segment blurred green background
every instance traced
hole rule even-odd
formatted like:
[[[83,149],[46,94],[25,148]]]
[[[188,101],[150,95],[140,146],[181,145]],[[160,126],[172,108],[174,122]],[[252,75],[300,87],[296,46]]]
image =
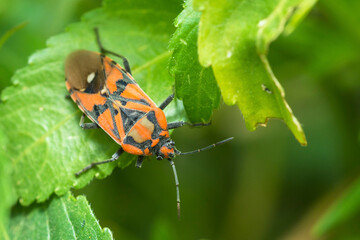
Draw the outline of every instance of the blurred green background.
[[[117,239],[318,239],[310,234],[314,225],[359,175],[360,169],[360,26],[360,1],[342,1],[331,0],[319,2],[292,35],[282,37],[273,43],[270,49],[269,59],[275,73],[285,89],[287,101],[302,124],[308,140],[308,147],[301,147],[281,121],[271,120],[266,128],[260,128],[253,132],[247,131],[239,108],[222,105],[215,113],[210,127],[198,129],[184,128],[176,130],[172,136],[179,150],[188,151],[234,135],[235,140],[210,151],[192,155],[179,157],[175,160],[179,176],[182,201],[182,216],[180,222],[176,216],[175,186],[170,165],[165,161],[150,160],[145,162],[142,168],[129,167],[123,170],[117,168],[108,179],[94,181],[83,189],[74,191],[76,195],[85,194],[102,226],[110,228]],[[89,10],[100,6],[100,2],[93,0],[67,0],[59,1],[33,0],[0,1],[0,36],[18,24],[28,22],[25,26],[13,34],[0,49],[0,91],[10,84],[10,78],[16,70],[26,65],[28,57],[35,51],[45,47],[46,39],[53,35],[63,32],[68,24],[80,20],[81,15]],[[338,224],[321,239],[360,239],[360,207],[353,209],[351,216]]]

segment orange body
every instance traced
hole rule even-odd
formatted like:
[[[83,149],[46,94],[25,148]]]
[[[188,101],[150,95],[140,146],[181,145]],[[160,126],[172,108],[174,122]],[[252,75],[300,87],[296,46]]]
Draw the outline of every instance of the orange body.
[[[174,156],[174,151],[167,127],[167,121],[164,113],[139,86],[130,74],[125,71],[121,66],[108,57],[97,53],[84,50],[80,50],[71,54],[66,62],[65,70],[66,74],[66,86],[72,98],[91,121],[95,123],[100,127],[119,144],[122,146],[123,150],[131,154],[148,156],[154,154],[163,158],[168,158]],[[83,61],[88,61],[89,65],[84,66]]]

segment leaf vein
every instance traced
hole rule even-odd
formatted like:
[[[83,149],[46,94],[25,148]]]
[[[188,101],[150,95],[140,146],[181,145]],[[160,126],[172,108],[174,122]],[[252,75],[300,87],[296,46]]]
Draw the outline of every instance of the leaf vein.
[[[63,198],[60,198],[61,203],[63,207],[65,215],[66,215],[66,221],[67,219],[70,224],[73,235],[75,239],[77,239],[74,227],[68,213],[68,211],[65,204],[63,200]]]
[[[51,240],[50,239],[50,232],[49,219],[48,212],[47,211],[43,211],[45,212],[46,221],[47,235],[47,239]]]
[[[32,149],[45,140],[45,138],[52,134],[52,133],[63,125],[69,120],[74,117],[77,113],[77,111],[72,114],[70,114],[52,128],[46,132],[40,137],[21,152],[18,157],[14,159],[13,163],[17,165],[18,161]]]
[[[158,62],[168,57],[170,57],[171,53],[170,51],[164,51],[163,53],[157,56],[149,61],[148,61],[144,64],[134,69],[132,73],[133,73],[133,75],[140,72],[145,69]]]

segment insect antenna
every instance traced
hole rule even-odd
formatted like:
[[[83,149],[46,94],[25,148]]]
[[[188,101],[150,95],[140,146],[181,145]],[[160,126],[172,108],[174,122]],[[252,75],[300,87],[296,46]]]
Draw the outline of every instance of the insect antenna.
[[[176,149],[176,154],[181,155],[186,155],[195,153],[204,151],[210,149],[211,149],[222,144],[227,142],[233,139],[234,139],[234,137],[230,137],[230,138],[220,141],[206,147],[202,148],[187,152],[181,152],[177,150]]]
[[[173,172],[175,180],[176,187],[177,199],[177,211],[178,219],[180,219],[180,196],[179,187],[179,183],[176,170],[174,162],[170,159],[169,160],[169,161],[173,170]]]

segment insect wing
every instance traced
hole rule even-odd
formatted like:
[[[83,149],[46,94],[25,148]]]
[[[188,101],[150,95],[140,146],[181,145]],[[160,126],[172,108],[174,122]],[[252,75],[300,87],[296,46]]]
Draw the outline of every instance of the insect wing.
[[[132,77],[119,65],[108,57],[98,55],[101,59],[102,71],[97,71],[95,76],[87,76],[94,79],[83,89],[78,90],[71,87],[70,83],[66,81],[66,85],[71,95],[72,99],[77,103],[79,107],[88,117],[93,122],[100,126],[106,132],[119,144],[121,144],[129,131],[136,123],[140,119],[146,115],[150,111],[156,108],[156,104],[147,96]]]
[[[122,128],[124,134],[126,135],[133,126],[150,111],[156,108],[156,104],[146,95],[140,87],[135,81],[130,74],[126,73],[119,65],[114,63],[110,58],[106,57],[104,59],[104,66],[106,77],[106,87],[108,91],[109,95],[109,99],[112,103],[113,107],[118,111],[114,111],[116,122],[118,129]]]
[[[108,98],[104,96],[99,93],[86,93],[79,91],[74,90],[71,96],[73,100],[77,103],[79,107],[86,115],[90,120],[98,125],[106,132],[117,142],[121,145],[121,137],[116,126],[114,116],[113,118],[113,114],[114,110],[111,103]]]

